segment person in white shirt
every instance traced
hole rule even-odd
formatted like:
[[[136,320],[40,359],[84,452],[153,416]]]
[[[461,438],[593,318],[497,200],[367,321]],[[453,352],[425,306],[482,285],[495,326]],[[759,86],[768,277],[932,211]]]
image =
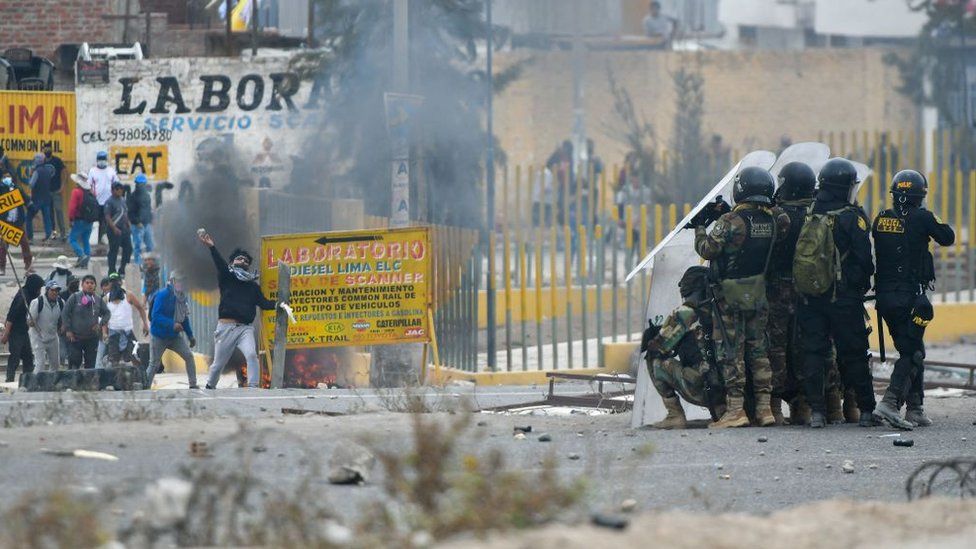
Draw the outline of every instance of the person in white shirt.
[[[653,49],[670,49],[675,29],[675,21],[671,18],[666,16],[661,13],[661,4],[657,1],[651,1],[649,5],[649,12],[642,22],[646,36],[657,41]]]
[[[104,217],[104,207],[106,203],[112,196],[112,183],[121,182],[115,169],[109,165],[108,159],[108,155],[106,151],[99,151],[96,156],[96,165],[89,170],[88,177],[88,182],[95,196],[100,208],[98,221],[99,227],[97,243],[101,243],[103,237],[106,233],[108,227]]]
[[[143,325],[143,337],[148,335],[149,323],[145,309],[140,301],[131,292],[127,292],[122,286],[120,277],[113,273],[109,278],[111,285],[106,301],[107,306],[110,313],[108,324],[108,340],[106,344],[106,357],[110,367],[117,368],[120,362],[132,363],[132,354],[135,342],[133,311],[138,312]]]

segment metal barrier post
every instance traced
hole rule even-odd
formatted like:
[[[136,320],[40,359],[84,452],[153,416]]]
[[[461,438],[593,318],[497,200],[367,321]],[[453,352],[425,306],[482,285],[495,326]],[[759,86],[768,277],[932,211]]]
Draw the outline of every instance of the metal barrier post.
[[[584,260],[580,262],[580,270],[578,277],[581,299],[581,340],[583,348],[582,351],[582,367],[585,368],[589,366],[588,358],[587,321],[588,310],[587,295],[587,262]],[[580,231],[579,236],[579,253],[581,257],[587,257],[587,236],[585,226],[581,224],[578,229]]]
[[[540,225],[536,230],[535,280],[536,300],[536,329],[537,349],[538,369],[543,370],[543,339],[542,335],[543,303],[542,290],[543,258],[542,254],[543,242],[543,229]]]
[[[566,316],[567,352],[567,369],[573,369],[573,351],[572,347],[573,343],[572,324],[572,273],[571,232],[569,226],[565,224],[563,226],[564,250],[565,286]]]
[[[603,232],[602,225],[599,224],[594,227],[594,244],[597,250],[596,257],[596,314],[597,366],[604,367],[604,353],[602,344],[603,310],[602,292],[605,273],[605,244],[603,238]]]

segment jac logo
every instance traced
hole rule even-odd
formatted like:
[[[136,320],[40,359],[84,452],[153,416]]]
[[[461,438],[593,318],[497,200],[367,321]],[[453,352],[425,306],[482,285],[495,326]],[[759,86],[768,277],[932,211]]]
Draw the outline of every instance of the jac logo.
[[[370,328],[370,323],[364,320],[359,320],[352,324],[353,328],[361,332]]]
[[[405,331],[404,334],[407,337],[416,337],[423,336],[425,332],[423,328],[412,328]]]
[[[336,322],[332,322],[325,325],[325,331],[330,334],[337,334],[343,331],[343,327],[342,323]]]

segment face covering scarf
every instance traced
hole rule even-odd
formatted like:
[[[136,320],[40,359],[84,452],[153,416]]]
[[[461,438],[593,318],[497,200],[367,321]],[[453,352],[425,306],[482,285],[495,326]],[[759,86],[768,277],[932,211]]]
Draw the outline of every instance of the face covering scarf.
[[[229,270],[239,281],[247,282],[255,281],[259,278],[257,273],[252,273],[246,270],[239,267],[231,266],[230,265]]]

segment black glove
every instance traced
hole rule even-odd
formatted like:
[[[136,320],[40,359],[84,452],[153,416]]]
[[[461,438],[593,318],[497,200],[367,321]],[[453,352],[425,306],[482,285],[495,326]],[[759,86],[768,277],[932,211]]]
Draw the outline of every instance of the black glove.
[[[647,352],[649,344],[653,338],[657,336],[660,331],[661,327],[653,324],[649,320],[649,327],[645,329],[642,335],[640,350],[641,353]]]
[[[731,206],[724,200],[722,196],[717,196],[715,201],[707,204],[689,221],[685,228],[695,228],[700,226],[705,227],[718,219],[723,215],[731,210]]]

